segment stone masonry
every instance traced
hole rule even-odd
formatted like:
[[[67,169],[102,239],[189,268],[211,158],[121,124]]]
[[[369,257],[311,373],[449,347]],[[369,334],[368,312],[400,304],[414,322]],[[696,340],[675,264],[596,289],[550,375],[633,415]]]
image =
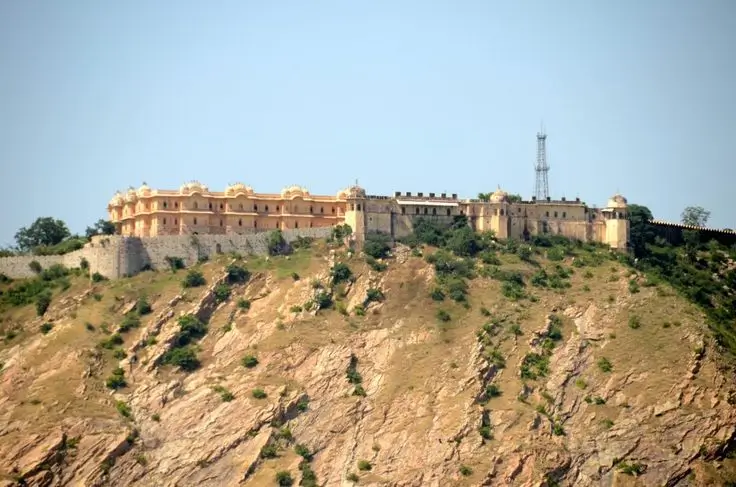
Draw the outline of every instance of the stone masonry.
[[[262,255],[267,253],[268,231],[249,234],[207,235],[179,235],[137,238],[139,237],[107,236],[95,237],[83,248],[64,255],[44,256],[17,256],[0,258],[0,273],[12,278],[26,278],[35,276],[29,265],[35,259],[44,269],[58,263],[70,268],[79,267],[83,258],[88,261],[91,273],[98,272],[107,278],[114,279],[136,274],[148,266],[158,270],[167,266],[166,257],[180,257],[188,265],[195,263],[202,257],[208,257],[221,253],[238,252],[244,254]],[[319,228],[289,229],[282,232],[286,241],[291,242],[300,237],[326,238],[332,233],[332,226]]]

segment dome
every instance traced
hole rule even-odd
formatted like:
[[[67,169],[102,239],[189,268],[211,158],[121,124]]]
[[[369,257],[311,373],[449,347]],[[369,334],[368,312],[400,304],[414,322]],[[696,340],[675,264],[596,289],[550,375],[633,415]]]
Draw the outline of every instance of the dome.
[[[127,192],[125,196],[125,202],[128,203],[134,203],[138,200],[136,191],[132,188],[130,188]]]
[[[504,191],[499,188],[495,192],[491,194],[490,198],[490,202],[495,203],[500,203],[507,202],[508,200],[508,193]]]
[[[236,196],[240,194],[251,195],[254,193],[252,188],[241,183],[237,182],[228,186],[225,191],[225,196]]]
[[[292,198],[309,196],[309,193],[307,189],[296,185],[292,185],[292,186],[285,188],[281,191],[281,196],[284,198]]]
[[[362,198],[366,197],[366,193],[364,189],[356,184],[338,192],[337,197],[339,199],[358,198]]]
[[[623,195],[617,194],[613,196],[608,200],[608,208],[625,208],[627,205],[627,200]]]
[[[208,192],[208,188],[204,185],[197,181],[192,181],[182,185],[180,188],[180,194],[190,194],[195,192],[204,193]]]
[[[109,202],[109,206],[114,207],[119,207],[123,205],[124,203],[124,199],[123,194],[118,191]]]
[[[137,196],[140,197],[146,197],[151,195],[151,188],[144,182],[141,187],[137,190]]]

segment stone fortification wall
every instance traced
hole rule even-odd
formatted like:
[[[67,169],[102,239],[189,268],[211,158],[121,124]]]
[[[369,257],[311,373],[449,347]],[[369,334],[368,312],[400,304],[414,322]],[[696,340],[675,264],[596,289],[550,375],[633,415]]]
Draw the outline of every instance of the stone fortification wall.
[[[33,260],[37,261],[44,269],[56,264],[61,264],[67,267],[79,267],[83,257],[89,263],[91,272],[98,272],[104,276],[112,279],[134,274],[149,266],[155,269],[167,268],[166,257],[180,257],[188,265],[196,263],[200,257],[214,255],[218,253],[238,252],[244,254],[266,254],[267,250],[268,230],[260,233],[219,235],[180,235],[143,238],[115,236],[94,238],[85,248],[63,255],[47,256],[17,256],[0,258],[0,273],[12,278],[23,278],[35,276],[29,265]],[[332,227],[283,230],[283,236],[288,243],[299,237],[325,238],[331,234]]]

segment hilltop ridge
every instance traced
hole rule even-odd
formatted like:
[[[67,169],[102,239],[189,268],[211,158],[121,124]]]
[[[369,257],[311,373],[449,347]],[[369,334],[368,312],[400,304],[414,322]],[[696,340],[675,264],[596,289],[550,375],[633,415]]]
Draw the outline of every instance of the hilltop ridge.
[[[476,234],[463,227],[445,229],[420,224],[410,238],[392,248],[381,236],[368,241],[362,253],[334,241],[300,239],[293,254],[262,257],[225,254],[182,270],[176,261],[170,270],[148,271],[127,279],[94,282],[63,268],[46,269],[40,278],[52,291],[45,309],[39,309],[35,280],[2,283],[2,415],[0,419],[0,463],[8,486],[21,480],[28,485],[370,485],[378,486],[577,485],[715,485],[736,481],[733,451],[736,428],[736,396],[727,343],[709,323],[707,312],[685,299],[653,271],[632,268],[621,255],[601,246],[540,237],[529,243],[496,240],[492,234]],[[734,262],[725,251],[717,260],[727,284]]]

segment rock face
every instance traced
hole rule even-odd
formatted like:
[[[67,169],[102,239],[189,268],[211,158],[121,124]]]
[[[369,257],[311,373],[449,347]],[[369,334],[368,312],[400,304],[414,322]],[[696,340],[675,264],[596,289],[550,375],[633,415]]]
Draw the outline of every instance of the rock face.
[[[0,400],[0,472],[9,486],[22,479],[32,486],[97,485],[188,486],[275,485],[277,472],[289,472],[296,485],[363,485],[386,486],[699,485],[694,473],[732,467],[722,460],[736,440],[734,376],[712,348],[697,313],[673,295],[662,297],[647,289],[633,297],[620,285],[600,279],[600,289],[579,296],[540,292],[539,302],[520,305],[504,300],[495,281],[478,279],[471,282],[469,310],[457,304],[433,302],[428,296],[433,284],[432,270],[421,259],[407,254],[380,273],[372,270],[356,256],[314,257],[298,277],[270,266],[294,266],[298,259],[269,261],[264,271],[254,272],[247,284],[232,285],[230,298],[221,303],[214,295],[226,278],[222,263],[206,263],[208,286],[184,293],[175,284],[167,289],[150,278],[158,294],[150,295],[154,310],[125,341],[127,357],[117,362],[97,347],[78,319],[94,302],[89,291],[53,310],[56,325],[49,335],[35,335],[1,351],[3,395]],[[174,344],[183,313],[210,323],[206,334],[196,345],[202,367],[186,373],[160,363]],[[338,289],[329,283],[329,265],[337,258],[351,266],[355,281]],[[332,310],[305,310],[320,288],[344,304],[345,314]],[[106,376],[118,365],[124,370],[127,386],[114,392],[104,387]],[[381,289],[384,299],[368,304],[360,317],[351,311],[365,302],[368,289]],[[680,326],[663,327],[658,310],[683,316]],[[629,315],[644,314],[641,328],[626,326]],[[446,309],[452,321],[438,323],[435,313]],[[118,305],[117,317],[135,308],[128,303]],[[257,363],[244,366],[244,356],[256,357]],[[116,289],[99,288],[112,299]],[[614,301],[597,298],[614,292]],[[104,301],[99,309],[113,309]]]

